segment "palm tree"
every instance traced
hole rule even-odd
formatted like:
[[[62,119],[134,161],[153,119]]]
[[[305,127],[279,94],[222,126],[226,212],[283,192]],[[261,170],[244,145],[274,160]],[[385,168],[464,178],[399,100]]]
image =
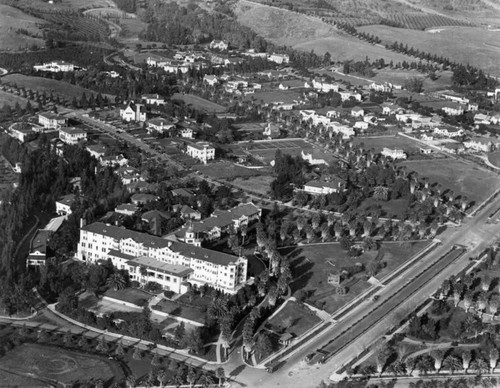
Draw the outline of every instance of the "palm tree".
[[[485,292],[481,292],[477,300],[477,307],[481,314],[482,315],[487,306],[487,295]]]
[[[376,200],[381,201],[387,201],[389,192],[389,190],[387,187],[380,185],[374,188],[373,198]]]
[[[106,281],[107,286],[114,289],[114,291],[117,291],[125,288],[126,286],[126,281],[122,274],[116,272],[112,274],[111,274]]]
[[[207,314],[209,318],[216,320],[220,320],[225,317],[229,313],[228,306],[228,301],[226,297],[224,296],[218,296],[213,299],[209,306],[207,310]]]
[[[168,376],[165,370],[161,368],[156,377],[160,385],[160,388],[162,388],[164,384],[168,381]]]
[[[491,373],[494,370],[498,362],[499,356],[499,352],[496,347],[492,346],[489,353],[489,361]]]
[[[467,291],[464,296],[464,308],[467,313],[472,304],[472,293],[469,291]]]
[[[190,366],[188,369],[187,375],[186,378],[187,382],[189,383],[191,388],[192,388],[194,384],[196,381],[196,373],[192,367]]]
[[[496,315],[500,306],[500,295],[496,294],[495,294],[491,296],[489,303],[489,309],[491,313],[491,314]]]
[[[327,241],[329,239],[330,235],[330,226],[326,224],[322,224],[324,225],[321,228],[321,235],[323,242]]]
[[[241,245],[244,246],[245,244],[245,240],[248,233],[248,225],[246,224],[242,224],[240,227],[240,231],[242,238],[242,240]]]
[[[470,364],[472,357],[471,352],[468,350],[464,350],[462,354],[462,364],[464,371],[465,372],[466,372],[470,365]]]
[[[435,350],[431,352],[431,356],[434,358],[434,367],[437,373],[441,369],[443,361],[444,355],[443,351],[439,350]]]
[[[222,380],[225,379],[225,372],[223,368],[221,367],[220,367],[216,369],[216,376],[219,380],[219,386],[222,386]]]
[[[133,388],[135,387],[137,382],[137,378],[133,375],[129,375],[126,380],[126,384],[127,388]]]

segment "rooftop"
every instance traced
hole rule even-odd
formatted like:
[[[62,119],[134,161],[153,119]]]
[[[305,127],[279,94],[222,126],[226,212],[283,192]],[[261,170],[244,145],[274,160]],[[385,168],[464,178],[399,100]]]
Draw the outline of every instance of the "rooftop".
[[[70,206],[72,205],[75,200],[76,196],[73,194],[69,194],[59,198],[56,202]]]
[[[128,261],[128,265],[138,266],[142,266],[167,274],[179,277],[184,277],[195,271],[193,269],[180,265],[169,264],[147,256],[142,256]]]
[[[50,233],[50,231],[44,230],[39,229],[34,236],[31,242],[30,248],[30,252],[38,251],[39,252],[45,254]]]
[[[58,130],[61,132],[63,132],[69,134],[85,134],[86,132],[86,131],[80,128],[72,127],[62,127]]]

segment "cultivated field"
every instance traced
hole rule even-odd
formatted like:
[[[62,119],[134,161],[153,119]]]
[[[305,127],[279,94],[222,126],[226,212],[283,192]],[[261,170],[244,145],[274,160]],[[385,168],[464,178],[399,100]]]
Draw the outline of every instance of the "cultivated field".
[[[26,49],[33,45],[44,46],[44,42],[42,38],[42,32],[40,27],[47,23],[43,20],[29,15],[16,8],[4,4],[0,4],[0,50],[13,50]],[[28,35],[17,30],[23,30],[29,33]],[[40,36],[37,38],[32,36]]]
[[[71,102],[74,97],[80,99],[83,93],[86,93],[87,98],[92,94],[98,95],[95,91],[87,89],[61,81],[46,78],[22,75],[23,74],[10,74],[2,78],[2,83],[8,83],[15,84],[19,87],[23,87],[27,89],[37,90],[41,93],[45,92],[48,94],[53,93],[54,95],[58,95]],[[111,95],[106,95],[110,98],[115,98]]]
[[[382,39],[383,43],[391,43],[395,41],[402,42],[410,47],[413,47],[428,52],[449,58],[454,61],[466,64],[470,64],[482,69],[486,72],[496,75],[500,75],[500,69],[498,65],[500,58],[500,31],[490,31],[485,28],[457,27],[447,27],[439,28],[440,32],[433,33],[426,31],[422,31],[401,29],[385,26],[375,25],[377,26],[367,26],[359,28],[359,30],[375,35]]]
[[[349,289],[346,295],[338,295],[333,287],[327,283],[328,274],[335,270],[340,270],[345,267],[349,267],[359,263],[365,266],[378,255],[376,251],[369,251],[356,258],[349,257],[347,253],[341,249],[338,243],[331,244],[303,246],[297,248],[289,254],[293,270],[296,277],[290,286],[293,292],[303,289],[310,294],[306,301],[324,309],[328,312],[332,313],[354,298],[370,286],[363,273],[343,282]],[[376,278],[380,279],[420,251],[426,246],[428,242],[418,242],[405,247],[398,243],[384,243],[381,248],[384,252],[381,261],[387,264],[377,275]]]
[[[488,160],[494,165],[498,167],[500,167],[500,151],[498,151],[488,154]]]
[[[184,102],[187,106],[191,106],[195,109],[209,113],[222,113],[226,112],[226,108],[220,105],[192,94],[184,94],[176,93],[172,96],[172,100],[180,100]]]
[[[88,355],[56,347],[25,343],[8,352],[4,357],[0,359],[0,369],[21,375],[28,374],[28,376],[46,381],[50,380],[62,383],[68,383],[79,380],[81,381],[100,378],[104,381],[115,378],[119,381],[123,376],[123,372],[117,363],[95,355]]]
[[[420,177],[428,177],[431,182],[437,182],[442,184],[443,188],[452,190],[457,196],[462,195],[466,196],[477,205],[490,196],[500,185],[500,180],[497,174],[481,168],[469,162],[467,163],[462,161],[449,158],[450,159],[432,160],[421,160],[413,162],[403,162],[402,164],[406,166],[408,171],[414,171],[418,172]]]
[[[112,0],[64,0],[57,2],[51,4],[45,1],[41,0],[18,0],[18,3],[22,6],[29,6],[33,8],[37,8],[41,10],[48,10],[52,11],[56,8],[62,10],[82,10],[94,8],[116,8],[116,6]]]

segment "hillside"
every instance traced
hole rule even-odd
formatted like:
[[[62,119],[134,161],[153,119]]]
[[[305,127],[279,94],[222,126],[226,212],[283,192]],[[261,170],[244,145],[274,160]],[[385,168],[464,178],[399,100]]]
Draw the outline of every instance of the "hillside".
[[[18,9],[4,4],[0,4],[0,50],[23,50],[33,45],[39,45],[43,42],[42,38],[42,32],[40,27],[46,23],[44,20],[31,16],[23,12]]]
[[[306,51],[313,51],[318,54],[323,54],[328,51],[332,54],[332,59],[340,61],[352,59],[357,60],[364,60],[367,56],[371,59],[383,58],[388,61],[396,61],[411,60],[406,56],[391,52],[382,47],[363,42],[339,31],[330,25],[317,18],[294,12],[245,0],[239,0],[234,9],[237,19],[241,24],[250,28],[266,39],[276,44],[289,46]]]
[[[500,68],[498,65],[500,62],[500,31],[490,31],[484,28],[458,27],[445,27],[428,31],[421,31],[401,29],[384,26],[367,26],[357,28],[361,31],[376,35],[382,39],[383,43],[391,43],[396,40],[415,48],[435,54],[442,55],[449,58],[454,61],[466,64],[468,63],[495,75],[500,75]]]

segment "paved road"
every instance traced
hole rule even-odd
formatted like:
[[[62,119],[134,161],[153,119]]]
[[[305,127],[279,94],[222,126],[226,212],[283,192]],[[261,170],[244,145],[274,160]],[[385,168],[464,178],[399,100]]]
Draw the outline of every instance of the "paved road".
[[[449,228],[440,237],[443,241],[442,245],[391,281],[384,290],[379,292],[380,298],[375,305],[370,299],[360,304],[333,326],[290,357],[284,367],[271,375],[263,371],[245,369],[237,376],[237,380],[248,386],[273,387],[299,386],[310,387],[317,386],[321,380],[327,380],[332,374],[376,340],[385,334],[390,327],[407,315],[423,302],[439,287],[443,280],[465,268],[469,263],[468,258],[477,255],[500,238],[500,226],[485,223],[489,214],[500,205],[500,200],[498,198],[484,208],[476,217],[466,219],[461,227]],[[306,354],[324,346],[328,343],[327,350],[337,351],[324,365],[309,367],[302,361]],[[455,244],[462,244],[469,248],[468,252],[455,260],[453,255],[439,261]],[[363,319],[369,311],[374,312]],[[347,342],[348,346],[341,348]]]

